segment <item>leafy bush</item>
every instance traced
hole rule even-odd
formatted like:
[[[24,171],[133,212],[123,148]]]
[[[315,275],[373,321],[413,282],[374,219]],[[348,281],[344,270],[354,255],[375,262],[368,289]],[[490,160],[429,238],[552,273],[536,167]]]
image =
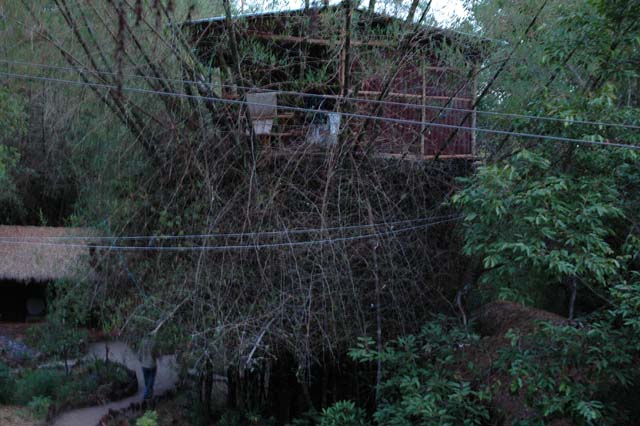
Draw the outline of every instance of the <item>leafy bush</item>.
[[[311,426],[319,424],[321,422],[323,413],[319,413],[314,407],[312,409],[302,414],[302,416],[291,421],[291,426]]]
[[[23,200],[19,191],[16,185],[16,175],[23,170],[20,164],[20,155],[16,150],[10,147],[0,144],[0,219],[6,224],[23,216],[25,212]],[[1,118],[0,117],[0,135],[2,132]]]
[[[36,397],[45,397],[50,399],[50,403],[58,407],[63,406],[79,407],[108,400],[114,397],[119,398],[129,395],[129,391],[135,391],[135,377],[122,366],[118,364],[100,361],[86,365],[78,365],[72,370],[72,374],[67,375],[64,371],[57,369],[38,369],[25,372],[23,376],[17,380],[14,387],[13,402],[22,405],[26,405]]]
[[[27,371],[24,375],[16,381],[14,398],[15,402],[22,405],[26,405],[35,397],[46,397],[53,398],[57,390],[62,384],[64,380],[64,372],[53,369],[38,369]]]
[[[25,124],[28,117],[27,116],[24,103],[14,94],[9,91],[0,88],[0,138],[5,138],[25,130]]]
[[[75,367],[72,374],[66,377],[64,382],[57,390],[55,396],[55,403],[73,406],[82,406],[91,403],[109,400],[114,398],[118,399],[128,395],[130,391],[135,391],[136,382],[135,375],[120,364],[96,360],[95,362]]]
[[[528,418],[522,425],[532,425],[547,424],[555,419],[571,419],[574,425],[608,425],[629,423],[629,413],[638,411],[636,401],[624,398],[625,393],[634,392],[632,387],[640,374],[637,364],[640,351],[640,282],[636,273],[636,279],[611,288],[612,301],[618,302],[610,310],[593,317],[591,323],[582,327],[543,324],[536,333],[523,336],[511,331],[506,335],[511,339],[511,346],[502,350],[495,366],[511,374],[510,392],[524,394],[527,405],[537,414]]]
[[[243,415],[236,411],[225,411],[222,415],[218,423],[219,426],[235,426],[243,424]]]
[[[146,411],[142,417],[138,418],[135,424],[137,426],[157,426],[158,422],[158,415],[156,411]]]
[[[44,419],[46,416],[51,405],[51,397],[35,396],[27,405],[32,415],[39,419]]]
[[[338,401],[332,406],[323,410],[320,423],[320,426],[363,426],[367,425],[366,414],[364,410],[358,407],[351,401]]]
[[[55,359],[64,361],[66,374],[69,374],[69,370],[68,361],[74,358],[78,358],[84,354],[84,349],[88,336],[87,331],[69,324],[69,321],[62,321],[59,317],[60,311],[50,314],[45,325],[30,328],[28,332],[28,340],[33,346],[43,353]]]
[[[81,377],[75,376],[66,376],[64,381],[55,391],[54,399],[56,404],[67,404],[73,406],[80,404],[98,387],[98,382],[95,377],[83,375]]]
[[[127,370],[120,364],[106,361],[98,359],[89,365],[87,371],[95,376],[100,383],[126,383],[129,379]]]
[[[0,218],[6,224],[25,215],[23,199],[16,185],[16,176],[19,172],[24,170],[20,164],[20,155],[18,151],[4,144],[0,143]],[[13,137],[22,133],[25,129],[25,125],[27,117],[23,102],[14,94],[0,87],[0,142],[4,139]]]
[[[506,164],[490,165],[480,168],[472,178],[461,179],[468,186],[453,197],[453,204],[462,208],[465,214],[465,237],[464,254],[480,259],[487,270],[482,281],[504,287],[519,288],[529,299],[538,294],[540,299],[547,297],[549,284],[560,284],[573,277],[579,277],[583,281],[596,287],[603,286],[620,271],[620,262],[610,243],[614,231],[610,225],[624,214],[619,204],[620,195],[611,177],[572,176],[553,169],[551,161],[538,153],[522,150]]]
[[[276,424],[274,418],[264,418],[259,412],[251,410],[245,412],[241,412],[234,410],[226,410],[221,416],[219,420],[216,424],[220,426],[273,426]]]
[[[12,375],[9,367],[5,363],[0,362],[0,403],[3,404],[9,403],[15,388],[15,381]]]
[[[378,408],[374,415],[375,422],[380,425],[447,424],[479,425],[489,418],[489,411],[486,405],[491,398],[486,387],[475,388],[469,383],[456,376],[454,367],[458,349],[476,340],[477,336],[468,334],[444,317],[440,317],[426,324],[419,335],[402,337],[387,344],[382,352],[371,349],[375,343],[370,339],[363,339],[357,348],[350,351],[350,356],[357,361],[370,363],[381,360],[383,368],[383,380],[380,386],[380,400]]]

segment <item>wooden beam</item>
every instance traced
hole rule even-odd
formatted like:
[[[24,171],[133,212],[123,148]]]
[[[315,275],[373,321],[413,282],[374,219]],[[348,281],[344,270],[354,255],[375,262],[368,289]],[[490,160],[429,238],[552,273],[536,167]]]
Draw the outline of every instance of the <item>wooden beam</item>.
[[[312,38],[284,35],[266,33],[255,31],[247,31],[249,34],[258,38],[274,41],[288,42],[290,43],[311,44],[327,46],[336,46],[342,44],[342,40],[336,40]],[[363,46],[386,47],[392,48],[397,46],[396,44],[383,41],[369,41],[351,40],[351,46]]]
[[[440,100],[444,100],[449,101],[450,99],[456,101],[464,101],[471,102],[474,100],[471,98],[457,97],[445,96],[425,95],[424,97],[425,99]],[[422,94],[412,94],[392,92],[387,95],[388,98],[393,97],[407,98],[420,100],[424,99]],[[361,91],[357,94],[367,97],[374,97],[379,96],[380,92],[372,91]]]
[[[426,83],[426,73],[427,71],[425,67],[426,59],[422,57],[421,64],[422,68],[421,72],[422,78],[422,97],[421,102],[422,106],[421,111],[421,120],[423,124],[421,127],[420,138],[420,145],[421,155],[424,156],[425,154],[425,131],[426,129],[424,124],[426,121]]]
[[[426,155],[406,154],[384,153],[379,153],[374,156],[378,158],[389,159],[401,160],[414,161],[421,161],[434,160],[436,156],[434,155]],[[463,159],[470,160],[479,159],[479,157],[475,155],[463,154],[453,154],[449,155],[441,155],[437,158],[442,159]]]
[[[471,127],[473,128],[471,136],[471,153],[476,156],[477,152],[477,133],[476,129],[477,125],[477,108],[474,107],[472,114],[472,123]],[[473,97],[472,105],[476,105],[477,101],[477,93],[478,71],[478,67],[477,63],[474,63],[472,95]]]

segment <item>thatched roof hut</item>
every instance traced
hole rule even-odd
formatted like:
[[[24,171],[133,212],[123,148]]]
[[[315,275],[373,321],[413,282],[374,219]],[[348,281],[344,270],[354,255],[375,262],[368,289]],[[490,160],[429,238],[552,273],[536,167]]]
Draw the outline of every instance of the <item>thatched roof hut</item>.
[[[21,226],[0,226],[0,280],[27,281],[50,281],[67,278],[81,278],[91,274],[90,258],[89,239],[65,239],[69,237],[95,235],[95,231],[83,228],[43,227]],[[71,244],[64,246],[60,243]]]

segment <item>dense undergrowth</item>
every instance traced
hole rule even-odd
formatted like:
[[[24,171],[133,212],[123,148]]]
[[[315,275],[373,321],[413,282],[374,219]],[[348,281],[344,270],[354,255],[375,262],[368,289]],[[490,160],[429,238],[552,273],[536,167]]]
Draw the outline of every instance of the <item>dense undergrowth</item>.
[[[0,365],[0,403],[16,405],[27,407],[38,417],[43,419],[47,416],[71,409],[102,404],[108,401],[117,400],[133,395],[137,392],[137,380],[135,374],[119,364],[97,360],[93,362],[87,362],[74,366],[67,374],[63,368],[40,368],[11,370],[4,365]]]
[[[73,355],[80,327],[91,323],[133,341],[155,328],[164,353],[176,353],[183,371],[197,371],[197,378],[183,374],[191,423],[309,425],[601,425],[630,424],[639,416],[634,398],[640,373],[640,157],[637,150],[640,119],[640,3],[636,0],[503,1],[481,0],[469,3],[469,16],[458,29],[481,36],[486,49],[479,76],[480,109],[522,116],[478,115],[478,127],[538,136],[478,134],[479,161],[433,161],[421,163],[378,159],[360,145],[361,134],[346,126],[336,147],[300,146],[284,155],[252,138],[243,109],[195,100],[133,95],[117,90],[70,89],[3,79],[0,89],[0,219],[1,223],[91,226],[106,236],[173,235],[178,246],[251,245],[351,237],[354,233],[315,231],[297,239],[210,235],[286,229],[341,227],[453,214],[465,219],[390,237],[270,250],[153,252],[164,240],[149,239],[139,243],[136,254],[97,250],[93,255],[98,278],[60,283],[42,343],[61,361]],[[303,67],[305,63],[281,63],[254,43],[233,44],[233,31],[216,41],[229,52],[227,69],[217,72],[201,62],[173,23],[194,13],[186,2],[80,2],[77,8],[59,0],[53,9],[43,2],[8,2],[0,30],[14,41],[0,45],[1,54],[16,60],[33,59],[68,69],[51,77],[91,78],[97,84],[140,85],[155,92],[176,91],[217,97],[211,85],[224,77],[234,87],[263,83],[264,67]],[[18,375],[0,367],[0,398],[18,399],[36,410],[120,379],[96,371],[69,385],[58,370],[40,370]],[[230,408],[222,412],[212,402],[213,376],[228,376]],[[389,69],[415,51],[400,42],[389,59],[374,55],[372,66]],[[306,73],[293,86],[315,91],[320,77]],[[493,323],[472,318],[486,306],[494,307]],[[404,16],[410,11],[402,3],[379,1]],[[458,61],[460,52],[441,51],[443,60]],[[347,15],[339,11],[330,18],[348,27]],[[232,12],[232,3],[222,0],[217,11]],[[185,84],[181,79],[202,79],[200,86]],[[393,41],[411,33],[399,27]],[[339,46],[329,57],[346,55]],[[367,35],[367,20],[356,24]]]

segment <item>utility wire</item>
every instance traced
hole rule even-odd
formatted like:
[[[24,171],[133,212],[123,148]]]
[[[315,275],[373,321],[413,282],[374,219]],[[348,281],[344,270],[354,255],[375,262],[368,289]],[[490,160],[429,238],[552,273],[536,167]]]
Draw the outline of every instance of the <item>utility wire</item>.
[[[634,130],[640,130],[640,125],[583,120],[545,116],[511,113],[464,108],[422,104],[351,97],[340,97],[341,100],[358,103],[377,104],[415,109],[443,110],[457,112],[473,112],[482,115],[521,119],[534,120],[604,127],[610,127]],[[243,86],[192,80],[158,77],[143,75],[130,75],[123,75],[124,78],[134,78],[155,81],[161,81],[193,85],[203,85],[209,87],[239,89],[263,93],[274,93],[295,96],[324,99],[332,99],[336,96],[272,89],[265,89],[254,86]],[[0,59],[0,63],[29,66],[46,69],[52,69],[76,73],[85,71],[89,74],[108,75],[117,76],[115,72],[93,70],[89,68],[81,67],[76,68],[34,63],[23,61],[13,61]]]
[[[42,246],[108,250],[119,251],[160,251],[183,252],[196,251],[219,252],[253,250],[275,248],[291,248],[330,244],[375,238],[380,238],[418,230],[428,228],[436,225],[454,222],[463,219],[463,215],[451,218],[407,228],[347,237],[292,242],[244,245],[225,245],[211,246],[207,245],[197,246],[127,246],[109,245],[73,244],[29,241],[11,241],[0,239],[0,244],[9,245],[33,245]]]
[[[254,238],[265,236],[283,236],[338,231],[349,231],[381,227],[389,227],[409,225],[434,220],[449,219],[455,217],[455,215],[445,215],[443,216],[427,217],[407,220],[381,223],[321,228],[312,228],[272,231],[245,232],[237,233],[223,233],[180,235],[114,236],[97,236],[85,235],[45,237],[31,236],[9,237],[0,237],[1,241],[58,241],[79,240],[98,241],[105,240],[114,242],[121,241],[138,241],[167,240],[195,239],[218,238],[237,238],[241,237]]]
[[[559,142],[611,147],[616,148],[624,148],[634,150],[640,150],[640,145],[632,145],[618,142],[598,141],[563,137],[559,136],[543,135],[521,132],[482,128],[412,120],[347,112],[339,112],[340,116],[363,119],[368,119],[399,124],[473,131],[484,133],[515,136],[524,138],[548,140]],[[95,83],[46,77],[27,74],[0,72],[0,76],[28,80],[44,81],[88,87],[119,90],[136,93],[153,94],[157,95],[201,100],[226,104],[271,107],[275,105],[240,100],[209,97],[176,92],[167,92],[141,88],[99,83]],[[283,105],[277,105],[278,109],[293,111],[318,113],[323,112],[328,113],[332,111],[320,111],[315,109]]]

